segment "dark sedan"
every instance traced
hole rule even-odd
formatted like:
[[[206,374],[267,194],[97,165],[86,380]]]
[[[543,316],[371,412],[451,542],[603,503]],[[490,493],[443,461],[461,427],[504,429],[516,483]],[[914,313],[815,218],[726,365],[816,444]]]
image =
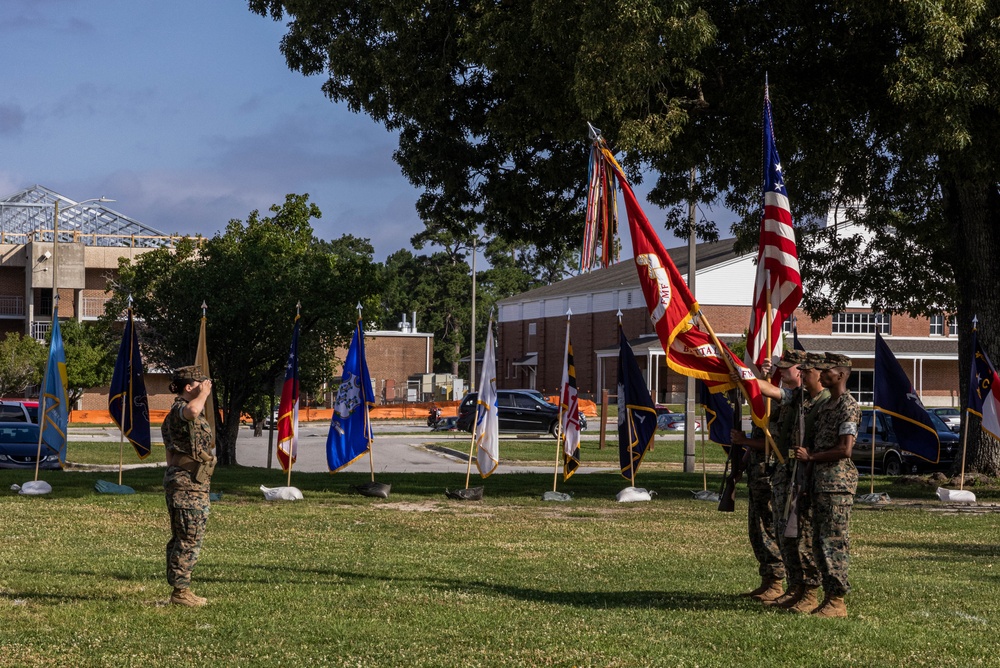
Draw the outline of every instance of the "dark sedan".
[[[558,432],[559,406],[547,402],[536,390],[497,390],[497,398],[499,433],[550,433],[554,435]],[[472,432],[476,415],[478,393],[468,393],[458,408],[457,428],[461,431]],[[580,418],[581,430],[586,428],[586,417],[581,413]]]
[[[940,471],[949,471],[960,454],[960,439],[936,414],[928,413],[937,431],[940,443],[940,457],[938,462],[931,462],[906,451],[906,443],[900,443],[895,431],[892,416],[879,411],[875,425],[875,469],[887,475],[893,476],[909,473]],[[872,434],[873,430],[872,417],[873,411],[865,409],[862,413],[860,430],[852,452],[852,459],[858,467],[871,468],[872,462]]]
[[[39,429],[38,425],[25,422],[1,422],[0,427],[0,468],[25,469],[31,469],[35,468],[39,450],[38,444],[39,438]],[[46,446],[42,444],[40,469],[60,469],[59,457]]]

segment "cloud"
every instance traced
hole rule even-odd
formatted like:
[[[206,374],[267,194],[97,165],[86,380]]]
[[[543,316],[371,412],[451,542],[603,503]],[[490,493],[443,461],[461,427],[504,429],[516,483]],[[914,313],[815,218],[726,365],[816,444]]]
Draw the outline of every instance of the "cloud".
[[[0,135],[13,135],[18,134],[23,130],[26,118],[24,110],[18,105],[6,104],[0,105]]]

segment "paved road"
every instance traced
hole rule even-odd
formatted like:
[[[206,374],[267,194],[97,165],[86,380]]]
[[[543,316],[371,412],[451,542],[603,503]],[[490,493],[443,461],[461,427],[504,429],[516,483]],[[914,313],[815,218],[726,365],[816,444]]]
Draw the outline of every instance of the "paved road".
[[[389,472],[446,472],[465,473],[468,466],[466,457],[470,447],[470,434],[454,432],[432,432],[421,423],[394,423],[374,424],[375,439],[371,461],[365,456],[344,470],[355,472],[369,472],[373,462],[376,473]],[[316,422],[301,424],[298,458],[294,470],[309,472],[328,472],[325,446],[329,424]],[[240,465],[254,467],[267,467],[268,433],[256,438],[248,427],[240,427],[237,445],[237,458]],[[119,432],[113,428],[71,428],[69,438],[73,441],[119,441]],[[501,464],[496,473],[551,472],[552,466],[525,466]],[[453,449],[455,453],[430,449],[424,446],[443,443]],[[583,466],[578,472],[585,473],[609,469]],[[583,437],[588,440],[597,438],[596,430],[590,429]],[[153,429],[153,442],[161,442],[159,430]],[[502,454],[503,440],[516,438],[502,434],[500,447]],[[278,468],[278,463],[272,454],[272,468]],[[473,473],[477,471],[473,462]]]

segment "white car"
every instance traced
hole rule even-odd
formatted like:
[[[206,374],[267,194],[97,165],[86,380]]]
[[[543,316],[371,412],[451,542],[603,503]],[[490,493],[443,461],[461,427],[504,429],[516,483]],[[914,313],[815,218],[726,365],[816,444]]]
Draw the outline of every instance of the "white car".
[[[686,424],[685,414],[681,413],[665,412],[658,412],[657,419],[657,429],[661,430],[676,431],[684,431]],[[701,423],[696,420],[694,426],[696,431],[701,430]]]

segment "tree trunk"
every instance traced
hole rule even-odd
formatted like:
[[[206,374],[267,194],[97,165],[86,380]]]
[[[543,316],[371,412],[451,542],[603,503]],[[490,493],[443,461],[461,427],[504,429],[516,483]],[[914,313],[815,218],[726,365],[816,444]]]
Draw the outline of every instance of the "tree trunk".
[[[972,360],[971,340],[974,316],[978,321],[977,338],[995,366],[1000,357],[1000,302],[996,296],[996,288],[1000,283],[1000,200],[994,182],[964,167],[968,157],[960,156],[951,161],[941,160],[945,170],[950,166],[950,182],[946,182],[943,191],[946,218],[956,232],[953,259],[956,284],[959,288],[957,322],[959,330],[959,358],[960,388],[962,407],[968,406],[970,372]],[[963,420],[968,420],[966,470],[994,477],[1000,476],[1000,443],[980,428],[981,420],[963,410]]]
[[[216,454],[219,466],[233,466],[237,464],[237,441],[240,423],[240,416],[247,397],[231,395],[227,391],[229,402],[222,405],[221,416],[217,416]]]

